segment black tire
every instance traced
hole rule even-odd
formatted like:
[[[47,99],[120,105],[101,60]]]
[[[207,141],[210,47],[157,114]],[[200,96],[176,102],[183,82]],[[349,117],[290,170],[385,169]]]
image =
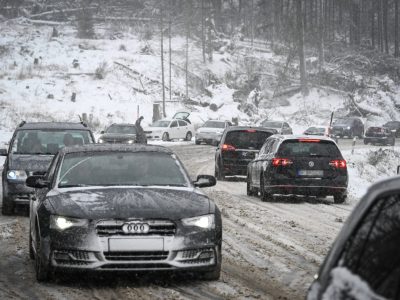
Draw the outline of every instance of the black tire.
[[[186,140],[187,141],[191,141],[192,137],[192,133],[190,131],[186,133],[185,141]]]
[[[10,197],[5,196],[4,190],[3,188],[2,206],[2,214],[6,216],[13,215],[15,207],[15,204],[11,198],[10,200]]]
[[[265,191],[264,181],[264,177],[262,173],[261,175],[260,184],[260,195],[261,201],[265,202],[273,200],[273,195]]]
[[[28,243],[29,255],[29,257],[32,261],[35,257],[34,250],[33,251],[32,243],[31,230],[29,230],[29,243],[28,241],[29,245]]]
[[[50,280],[50,267],[49,262],[45,257],[43,249],[43,245],[40,237],[37,233],[36,242],[36,247],[35,264],[35,268],[36,278],[38,282],[46,282]]]
[[[195,142],[196,145],[200,145],[201,142],[197,140]]]
[[[201,279],[208,281],[214,281],[219,280],[221,272],[222,261],[221,246],[219,246],[219,250],[217,256],[217,264],[214,269],[214,270],[202,272],[200,275],[201,277]]]
[[[347,198],[347,195],[339,194],[338,195],[334,195],[334,203],[337,204],[341,204],[345,202]]]
[[[391,145],[391,146],[395,146],[395,139],[393,139]]]
[[[169,141],[170,140],[169,135],[167,132],[164,132],[162,136],[162,140],[165,141]]]
[[[256,194],[253,189],[252,190],[250,183],[250,179],[248,175],[247,178],[246,183],[247,181],[246,190],[247,196],[255,196]]]
[[[214,176],[218,179],[217,180],[221,181],[225,180],[225,176],[220,163],[218,163],[218,170],[216,167],[216,176]]]
[[[365,138],[364,140],[364,144],[367,145],[368,143],[368,142]]]

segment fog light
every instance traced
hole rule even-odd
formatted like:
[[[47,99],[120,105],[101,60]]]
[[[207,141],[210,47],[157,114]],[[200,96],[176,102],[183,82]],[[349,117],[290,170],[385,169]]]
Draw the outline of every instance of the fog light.
[[[198,259],[210,259],[214,257],[214,253],[212,252],[203,252],[199,255]]]
[[[69,261],[72,260],[69,254],[65,252],[55,252],[54,254],[54,258],[57,260]]]

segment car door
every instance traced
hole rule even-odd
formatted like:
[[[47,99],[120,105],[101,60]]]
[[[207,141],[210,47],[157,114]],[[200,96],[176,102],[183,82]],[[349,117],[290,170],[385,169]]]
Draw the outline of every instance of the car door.
[[[267,139],[267,140],[263,147],[263,152],[260,151],[260,153],[255,162],[255,166],[253,176],[253,183],[256,187],[260,185],[261,174],[264,170],[264,165],[268,159],[269,154],[271,150],[273,143],[274,145],[275,139],[271,138],[273,139]]]
[[[327,295],[341,295],[341,299],[384,299],[400,299],[400,189],[399,191],[385,192],[376,197],[364,215],[353,213],[352,217],[362,216],[354,226],[347,226],[339,236],[337,243],[339,247],[335,245],[324,264],[321,274],[321,288],[316,299],[331,298]],[[352,232],[346,232],[347,228],[352,228]]]
[[[179,137],[177,138],[186,138],[186,134],[189,130],[190,131],[188,127],[188,123],[182,120],[178,120],[178,126],[179,124],[178,131]]]
[[[179,131],[178,122],[177,120],[173,120],[170,124],[169,133],[169,135],[171,139],[175,139],[179,138]]]

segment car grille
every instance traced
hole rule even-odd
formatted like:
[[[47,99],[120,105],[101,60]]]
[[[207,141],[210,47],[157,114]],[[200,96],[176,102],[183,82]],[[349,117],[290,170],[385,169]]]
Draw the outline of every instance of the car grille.
[[[160,269],[170,269],[174,268],[171,265],[167,264],[160,264],[162,263],[157,264],[151,263],[147,263],[149,264],[108,264],[101,266],[101,269],[106,270],[146,270],[155,269],[153,270]]]
[[[176,226],[174,222],[166,220],[141,220],[142,223],[146,223],[149,225],[149,229],[148,233],[125,233],[122,228],[124,224],[135,220],[128,220],[124,221],[118,220],[119,221],[107,220],[103,221],[99,221],[96,226],[96,231],[99,236],[124,235],[161,235],[163,236],[174,235],[176,231]]]
[[[168,251],[164,251],[142,252],[117,252],[113,251],[115,252],[104,252],[104,255],[107,260],[112,261],[157,261],[164,260],[168,258],[169,253]]]

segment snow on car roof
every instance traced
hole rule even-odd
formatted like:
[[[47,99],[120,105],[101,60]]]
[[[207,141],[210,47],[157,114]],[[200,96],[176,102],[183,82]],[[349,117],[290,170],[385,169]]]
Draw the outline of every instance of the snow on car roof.
[[[86,145],[66,147],[62,148],[60,151],[61,154],[71,153],[88,152],[161,152],[169,154],[173,154],[173,151],[163,146],[153,145],[134,144],[130,145],[124,144],[86,144]]]
[[[17,130],[34,129],[73,129],[86,130],[90,130],[89,128],[81,123],[65,122],[34,122],[30,123],[26,122],[28,123],[21,123],[17,128]]]

